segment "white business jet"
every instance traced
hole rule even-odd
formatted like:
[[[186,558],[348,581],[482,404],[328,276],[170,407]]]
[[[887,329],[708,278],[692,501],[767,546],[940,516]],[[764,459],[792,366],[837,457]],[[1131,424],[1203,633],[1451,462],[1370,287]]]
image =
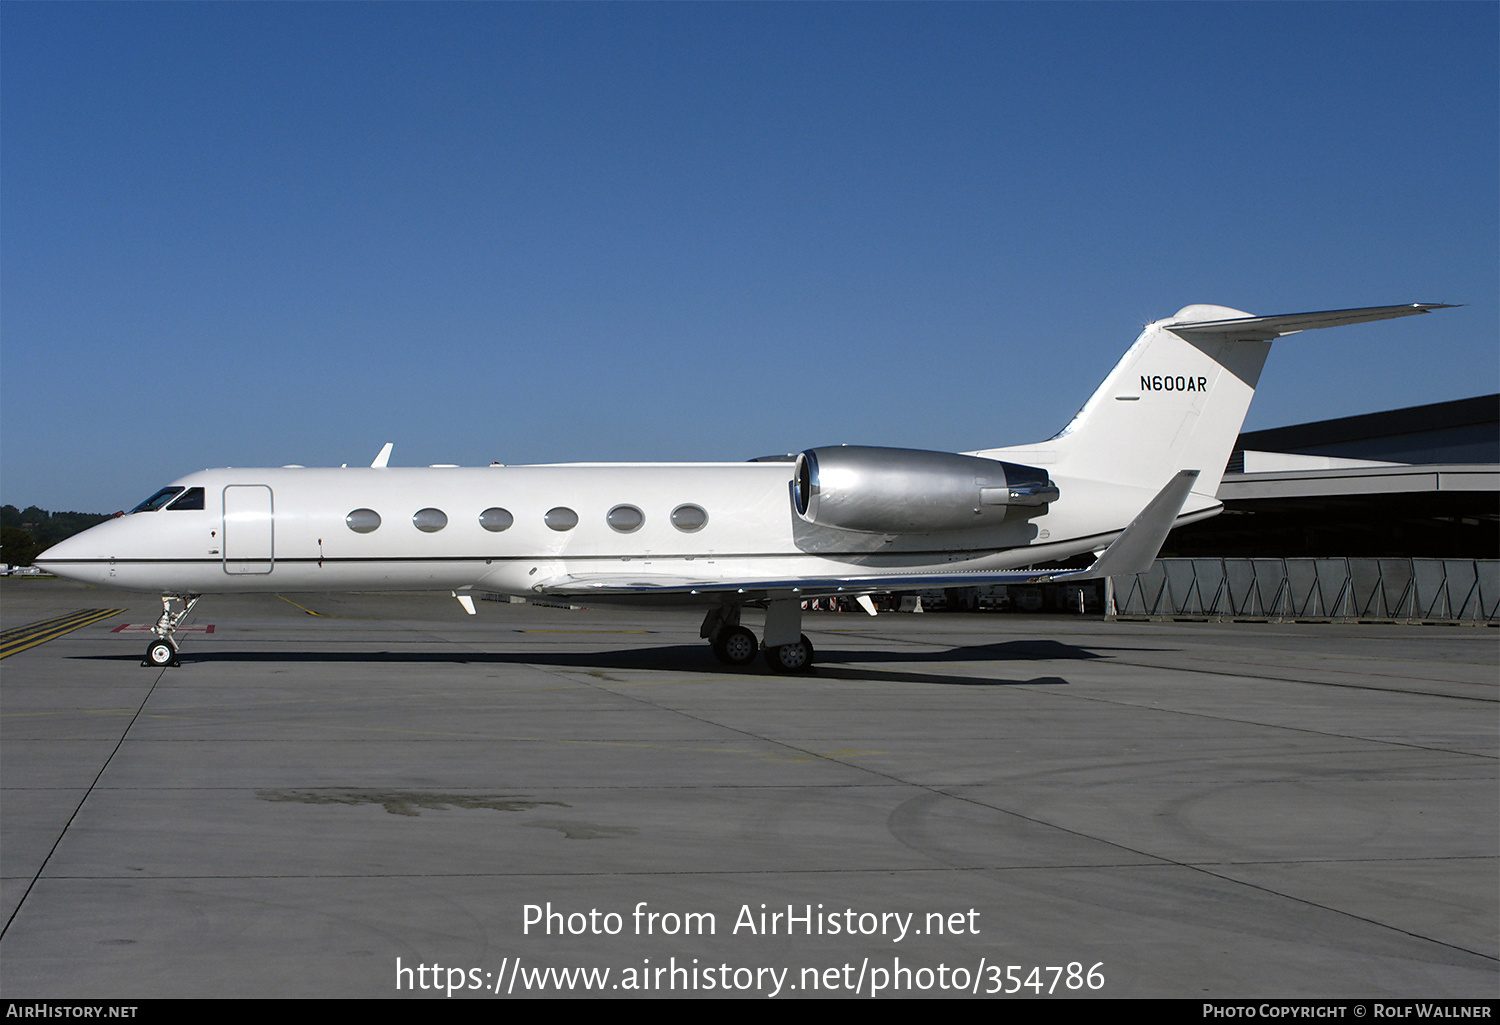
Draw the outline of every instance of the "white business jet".
[[[181,478],[133,509],[50,548],[35,563],[60,577],[160,594],[163,610],[145,659],[155,667],[177,664],[175,630],[203,594],[260,591],[450,590],[472,615],[472,591],[558,600],[706,608],[701,632],[721,662],[744,665],[762,651],[771,668],[788,673],[810,668],[815,651],[800,630],[803,600],[838,595],[853,597],[874,614],[869,596],[898,590],[1090,579],[1146,571],[1171,527],[1208,518],[1223,508],[1215,496],[1273,338],[1301,331],[1425,313],[1445,304],[1414,304],[1263,317],[1212,305],[1193,305],[1148,326],[1063,431],[1040,444],[957,453],[851,446],[809,449],[795,456],[737,463],[605,464],[389,468],[389,443],[369,468],[209,469]],[[1091,552],[1101,553],[1087,569],[1027,569]],[[746,606],[766,610],[761,639],[739,622]]]

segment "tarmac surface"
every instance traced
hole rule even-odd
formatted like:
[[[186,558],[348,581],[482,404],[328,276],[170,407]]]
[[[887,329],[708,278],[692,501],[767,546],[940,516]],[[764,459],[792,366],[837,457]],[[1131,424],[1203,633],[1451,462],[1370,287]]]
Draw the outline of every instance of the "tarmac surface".
[[[1500,992],[1499,630],[1481,627],[1127,623],[1063,616],[808,613],[819,671],[803,677],[720,667],[699,637],[696,613],[540,608],[481,601],[473,618],[448,596],[207,596],[188,625],[179,668],[141,667],[155,599],[35,578],[3,583],[5,629],[95,609],[125,610],[5,657],[0,672],[0,991],[10,999],[535,994],[810,996],[990,994],[1194,998],[1495,998]]]

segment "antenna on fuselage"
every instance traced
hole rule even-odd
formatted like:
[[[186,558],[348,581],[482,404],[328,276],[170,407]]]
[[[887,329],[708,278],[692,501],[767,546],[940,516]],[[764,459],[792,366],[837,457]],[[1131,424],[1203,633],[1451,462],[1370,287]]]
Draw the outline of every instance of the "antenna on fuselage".
[[[372,468],[386,468],[393,449],[393,442],[387,442],[376,457],[374,461],[370,464]]]

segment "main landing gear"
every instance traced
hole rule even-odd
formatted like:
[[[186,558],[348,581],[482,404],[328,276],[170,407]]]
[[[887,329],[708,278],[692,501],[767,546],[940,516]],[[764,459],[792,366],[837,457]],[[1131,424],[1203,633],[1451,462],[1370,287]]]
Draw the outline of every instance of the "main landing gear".
[[[785,673],[800,673],[812,671],[815,653],[812,644],[805,635],[800,635],[799,641],[765,648],[765,661],[775,671]]]
[[[723,630],[716,636],[711,639],[712,648],[719,661],[729,665],[742,665],[750,663],[759,651],[759,642],[751,631],[741,626],[735,626]]]
[[[154,637],[148,646],[142,667],[164,668],[179,665],[177,641],[172,636],[178,626],[194,608],[201,595],[161,595],[163,613],[152,629]],[[174,603],[180,607],[174,609]]]
[[[756,638],[753,632],[739,624],[740,606],[736,604],[718,606],[708,612],[699,635],[709,640],[715,655],[721,663],[733,666],[747,665],[763,650],[766,664],[777,673],[803,673],[812,671],[815,653],[812,644],[805,635],[800,633],[801,607],[799,600],[773,601],[768,605],[764,647]]]

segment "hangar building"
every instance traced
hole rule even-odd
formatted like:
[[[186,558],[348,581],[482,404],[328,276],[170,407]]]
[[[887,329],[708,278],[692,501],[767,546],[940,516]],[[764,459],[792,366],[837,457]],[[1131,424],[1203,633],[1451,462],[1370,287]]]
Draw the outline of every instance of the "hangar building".
[[[1150,573],[1111,580],[1114,608],[1121,615],[1195,615],[1270,618],[1341,618],[1500,623],[1500,408],[1498,394],[1241,434],[1217,496],[1226,506],[1220,516],[1172,531]]]
[[[1173,531],[1164,547],[1163,556],[1267,557],[1280,556],[1410,557],[1500,559],[1500,394],[1240,434],[1218,496],[1226,508],[1220,516]]]

